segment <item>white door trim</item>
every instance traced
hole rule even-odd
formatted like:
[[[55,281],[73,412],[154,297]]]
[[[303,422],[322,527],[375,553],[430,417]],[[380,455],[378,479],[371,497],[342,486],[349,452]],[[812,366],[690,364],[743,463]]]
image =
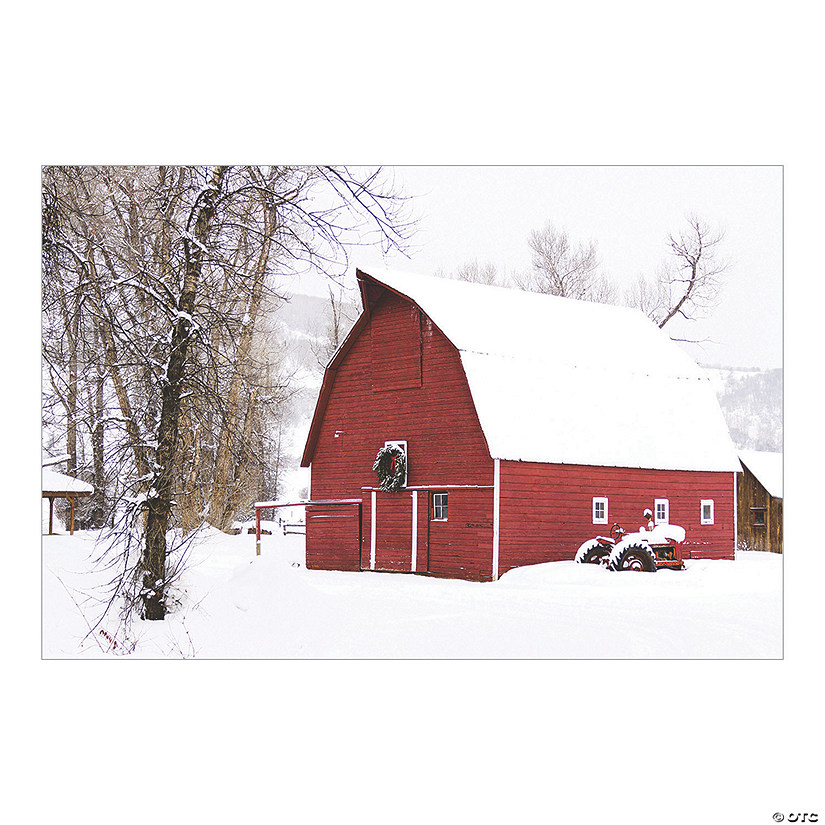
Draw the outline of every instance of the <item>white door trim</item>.
[[[498,581],[499,561],[500,519],[500,459],[494,459],[494,466],[493,508],[493,534],[492,575],[493,581]]]
[[[376,511],[377,495],[375,491],[372,491],[371,496],[371,515],[370,538],[370,570],[375,570],[376,552]]]
[[[417,550],[417,520],[418,498],[418,490],[412,490],[412,525],[411,548],[411,572],[416,572]]]

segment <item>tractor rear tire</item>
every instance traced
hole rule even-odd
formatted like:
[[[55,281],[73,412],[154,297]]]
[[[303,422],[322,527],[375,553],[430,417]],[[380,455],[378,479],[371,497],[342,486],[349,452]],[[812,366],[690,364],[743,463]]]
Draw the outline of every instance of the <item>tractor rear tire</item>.
[[[642,544],[633,544],[623,547],[617,546],[610,555],[609,568],[614,571],[656,572],[657,568],[655,557],[650,549]]]
[[[576,563],[588,563],[601,564],[603,560],[609,555],[610,549],[594,539],[582,545],[577,552],[575,559]]]

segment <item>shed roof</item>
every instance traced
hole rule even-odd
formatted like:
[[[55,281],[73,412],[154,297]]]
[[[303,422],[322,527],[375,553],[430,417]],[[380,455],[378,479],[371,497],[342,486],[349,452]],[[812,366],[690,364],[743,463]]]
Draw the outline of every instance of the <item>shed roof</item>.
[[[42,492],[55,494],[68,493],[80,495],[91,495],[94,491],[93,486],[87,483],[67,475],[50,470],[42,469]]]
[[[740,460],[753,474],[772,497],[777,498],[783,498],[783,453],[742,450],[738,452]]]

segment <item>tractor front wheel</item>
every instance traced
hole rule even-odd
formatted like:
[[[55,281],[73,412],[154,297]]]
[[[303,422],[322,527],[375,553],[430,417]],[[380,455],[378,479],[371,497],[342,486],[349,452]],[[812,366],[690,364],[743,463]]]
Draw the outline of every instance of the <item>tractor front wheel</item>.
[[[617,546],[610,557],[609,566],[611,570],[618,571],[655,572],[657,568],[655,557],[649,548],[640,544],[634,544],[625,547]]]

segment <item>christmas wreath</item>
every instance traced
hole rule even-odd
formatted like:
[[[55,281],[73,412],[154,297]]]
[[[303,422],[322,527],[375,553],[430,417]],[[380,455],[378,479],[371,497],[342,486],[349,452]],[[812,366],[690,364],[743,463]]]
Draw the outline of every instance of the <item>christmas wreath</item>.
[[[385,492],[397,492],[405,486],[406,476],[406,456],[403,450],[397,445],[386,445],[377,453],[373,468],[378,478],[380,489]]]

